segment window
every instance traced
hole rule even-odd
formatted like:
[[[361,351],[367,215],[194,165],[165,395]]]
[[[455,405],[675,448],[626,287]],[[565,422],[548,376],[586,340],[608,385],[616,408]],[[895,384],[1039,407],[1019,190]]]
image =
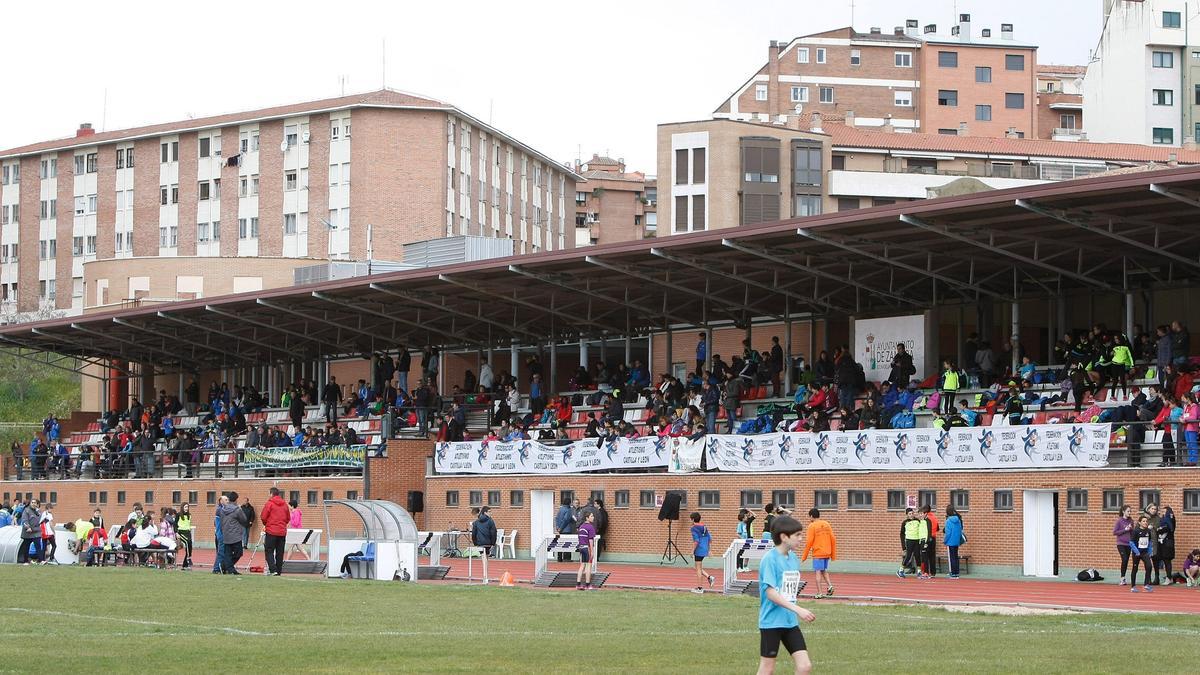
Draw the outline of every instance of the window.
[[[1066,510],[1070,512],[1086,512],[1088,509],[1088,491],[1085,489],[1069,489],[1067,492],[1067,503]]]
[[[294,148],[298,143],[298,130],[296,125],[290,125],[285,128],[285,138],[286,148]]]
[[[1173,52],[1154,51],[1152,54],[1152,66],[1155,68],[1173,68]]]
[[[821,64],[826,63],[826,48],[816,48],[816,63]]]
[[[1012,490],[996,490],[993,495],[994,499],[994,511],[1013,511],[1013,495]]]
[[[1166,106],[1173,105],[1173,90],[1167,89],[1152,89],[1152,97],[1153,105]]]
[[[1185,513],[1200,513],[1200,489],[1185,489],[1183,492],[1183,504],[1182,508]]]
[[[692,198],[692,230],[699,231],[706,229],[705,224],[705,207],[706,197],[703,195],[694,195]]]
[[[176,504],[180,503],[182,492],[177,490],[172,492],[172,496],[171,501],[172,504]]]
[[[641,508],[656,508],[656,504],[655,501],[656,495],[654,490],[641,490],[639,496],[639,504]]]
[[[1005,69],[1008,71],[1025,71],[1025,59],[1024,55],[1016,54],[1005,54]]]
[[[688,149],[675,149],[675,184],[682,185],[688,183]]]
[[[210,156],[211,141],[209,137],[203,137],[198,139],[199,149],[199,157],[206,158]]]
[[[855,210],[860,208],[860,199],[857,197],[852,197],[848,198],[838,198],[838,212],[842,211]]]
[[[950,504],[957,510],[964,511],[968,511],[970,507],[968,490],[950,490]]]
[[[684,490],[670,490],[666,491],[666,495],[674,494],[678,494],[680,501],[680,508],[683,509],[687,507],[687,492]]]
[[[900,107],[912,107],[912,91],[902,91],[898,90],[894,92],[894,105]]]
[[[1107,489],[1103,491],[1103,511],[1110,512],[1119,512],[1124,505],[1124,489]]]
[[[975,81],[978,83],[992,83],[992,69],[989,67],[977,66],[975,69]]]
[[[795,492],[792,490],[774,490],[772,493],[772,502],[778,507],[782,507],[790,510],[795,507]]]
[[[905,490],[887,490],[887,509],[890,511],[902,511],[906,509],[907,497]]]
[[[848,510],[871,510],[873,507],[873,493],[868,490],[849,490],[847,494]]]
[[[74,155],[75,175],[81,175],[85,173],[85,159],[84,155]]]
[[[791,98],[792,102],[800,103],[804,103],[808,102],[809,92],[808,87],[802,86],[791,86]]]
[[[1067,129],[1076,129],[1076,115],[1072,114],[1060,114],[1060,128]]]
[[[349,500],[358,500],[358,490],[348,490],[345,497]]]
[[[797,48],[797,62],[806,64],[810,62],[810,58],[809,47]]]
[[[459,506],[459,492],[456,490],[452,491],[447,491],[445,495],[445,502],[447,507],[455,507]],[[315,492],[310,492],[310,495],[315,496]],[[315,499],[310,501],[315,502]]]
[[[829,509],[836,510],[838,506],[838,492],[835,490],[816,490],[814,493],[814,506],[819,509]]]
[[[309,506],[316,506],[319,502],[318,495],[318,491],[314,490],[309,490],[306,494],[306,501]],[[455,505],[457,505],[457,495],[456,493],[455,501]]]
[[[295,190],[297,189],[297,173],[294,169],[289,171],[285,171],[285,185],[284,189],[288,191]]]
[[[928,506],[932,509],[937,507],[937,494],[935,490],[918,490],[918,507]]]
[[[980,121],[992,121],[992,110],[991,105],[975,105],[975,120]]]
[[[210,241],[210,225],[207,223],[197,223],[197,241],[201,243],[206,243]]]
[[[675,230],[678,232],[684,232],[688,231],[688,225],[687,196],[675,196],[674,210]]]
[[[99,504],[107,504],[108,500],[108,495],[107,491],[99,491]]]
[[[1181,13],[1172,11],[1162,11],[1162,28],[1181,28]]]
[[[90,153],[86,155],[86,173],[96,173],[98,169],[98,157],[97,153]]]
[[[173,184],[169,187],[171,188],[170,197],[171,197],[170,202],[172,204],[178,204],[179,200],[179,191],[178,184]]]
[[[629,508],[629,499],[630,495],[628,490],[619,490],[614,492],[613,499],[614,500],[613,504],[615,508]]]
[[[206,505],[215,505],[217,502],[217,495],[216,491],[206,491]],[[315,493],[310,493],[314,498],[310,500],[309,504],[315,503]]]
[[[957,68],[958,63],[958,56],[957,52],[949,51],[938,51],[938,63],[939,67]]]
[[[146,490],[144,494],[144,498],[143,503],[148,504],[154,503],[154,491],[150,490]]]
[[[1152,129],[1153,144],[1173,144],[1173,128],[1166,128],[1156,127]]]
[[[489,490],[487,494],[487,505],[491,507],[501,507],[501,490]]]
[[[201,181],[198,185],[198,197],[200,201],[205,201],[210,199],[211,192],[211,184],[207,181]]]
[[[284,234],[296,234],[296,214],[285,214],[283,224]]]
[[[857,49],[851,49],[850,52],[850,66],[857,66],[861,65],[861,51]]]
[[[1151,504],[1160,505],[1161,503],[1161,495],[1159,490],[1155,489],[1144,489],[1139,491],[1139,507],[1141,511]]]
[[[757,84],[755,87],[755,99],[758,101],[766,101],[768,98],[768,86],[765,84]]]
[[[72,244],[72,256],[82,256],[84,247],[84,237],[81,236],[77,237],[73,237]]]
[[[819,99],[821,103],[834,103],[834,87],[819,87]]]
[[[763,505],[763,494],[761,490],[742,490],[740,493],[740,507],[750,509],[760,509]]]
[[[692,184],[704,184],[706,181],[706,148],[694,148],[692,151]]]
[[[912,52],[904,51],[894,52],[894,63],[895,67],[912,68]]]
[[[812,144],[793,143],[793,183],[797,185],[810,186],[820,186],[822,177],[822,147]],[[778,160],[768,163],[764,162],[763,182],[777,182],[775,171],[772,165]]]
[[[97,492],[93,491],[89,491],[89,504],[93,504],[97,503]]]
[[[194,504],[198,503],[198,491],[188,491],[188,504]],[[298,491],[292,491],[290,499],[296,501],[298,504],[299,496]]]
[[[1005,107],[1008,109],[1024,109],[1025,105],[1025,100],[1024,93],[1005,93]]]
[[[720,508],[720,491],[716,490],[701,490],[698,494],[699,508],[706,509],[713,509]]]
[[[123,489],[119,491],[117,491],[116,502],[119,506],[126,503],[126,493]]]
[[[938,106],[945,106],[956,107],[958,103],[958,94],[957,90],[938,90]]]

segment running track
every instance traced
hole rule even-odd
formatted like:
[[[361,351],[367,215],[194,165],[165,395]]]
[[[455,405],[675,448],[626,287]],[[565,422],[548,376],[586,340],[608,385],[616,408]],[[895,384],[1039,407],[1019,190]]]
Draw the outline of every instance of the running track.
[[[1200,614],[1200,590],[1179,585],[1154,587],[1153,593],[1131,593],[1128,586],[1119,586],[1109,580],[1092,584],[1072,581],[973,579],[967,577],[954,581],[942,576],[924,582],[910,575],[907,579],[880,575],[837,573],[835,568],[832,575],[837,599],[853,601],[946,604],[993,604],[1086,610],[1163,612]],[[605,587],[657,590],[683,591],[695,587],[693,568],[682,566],[611,563],[600,562],[600,570],[611,573]],[[535,566],[531,560],[493,560],[489,560],[488,571],[493,583],[507,570],[518,583],[531,583]],[[480,560],[471,563],[472,578],[468,579],[467,560],[442,558],[442,564],[451,566],[447,580],[464,582],[481,580]],[[194,560],[197,567],[213,565],[213,550],[195,550]],[[550,569],[574,572],[579,565],[551,563]],[[716,577],[713,593],[722,589],[721,570],[705,570]],[[263,555],[258,551],[252,560],[255,566],[264,565]],[[804,575],[812,590],[812,572],[805,570]],[[249,557],[248,552],[239,563],[239,567],[245,566]],[[754,575],[746,574],[741,577],[750,580]]]

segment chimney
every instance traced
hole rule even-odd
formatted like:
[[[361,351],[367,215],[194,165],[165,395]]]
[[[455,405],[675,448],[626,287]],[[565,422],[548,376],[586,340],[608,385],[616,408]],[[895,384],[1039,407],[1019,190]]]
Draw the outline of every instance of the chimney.
[[[989,38],[993,35],[991,29],[982,29],[981,34],[982,38]]]
[[[814,133],[823,133],[822,124],[822,118],[820,112],[813,112],[811,118],[811,124],[810,131]]]
[[[960,136],[964,136],[968,135],[968,126],[967,122],[960,122],[958,126],[958,130],[957,135]]]
[[[916,19],[907,19],[905,26],[905,35],[912,37],[916,37],[918,33],[919,21]]]
[[[623,156],[622,158],[618,158],[618,173],[624,173],[626,167]]]
[[[844,125],[848,127],[852,127],[856,126],[856,121],[855,114],[853,110],[846,110],[844,113]]]
[[[76,138],[83,137],[91,136],[96,133],[91,123],[81,123],[76,133]]]
[[[1005,138],[1011,139],[1015,139],[1019,138],[1018,131],[1016,127],[1008,127],[1005,133]]]
[[[1178,158],[1177,153],[1171,152],[1173,153],[1169,153],[1168,158],[1167,165],[1171,167],[1178,167]]]
[[[870,30],[870,34],[873,35],[881,35],[881,28],[879,27],[871,27]]]
[[[780,113],[779,106],[779,64],[780,46],[779,42],[775,40],[771,40],[769,44],[768,67],[768,112],[771,117],[775,117]]]
[[[956,25],[955,25],[951,27],[951,36],[959,36],[960,34],[960,26]]]
[[[964,42],[971,42],[971,19],[970,14],[963,13],[959,15],[959,24],[958,24],[960,40]]]
[[[937,30],[937,24],[927,24],[924,28],[924,33],[928,35],[929,34],[936,34]]]
[[[883,124],[881,128],[883,132],[888,133],[894,133],[895,129],[892,123],[892,115],[893,114],[889,113],[884,116]]]
[[[905,36],[905,28],[897,25],[894,29],[894,36]]]
[[[1013,40],[1013,24],[1009,23],[1002,23],[1000,30],[1001,39],[1006,40]]]

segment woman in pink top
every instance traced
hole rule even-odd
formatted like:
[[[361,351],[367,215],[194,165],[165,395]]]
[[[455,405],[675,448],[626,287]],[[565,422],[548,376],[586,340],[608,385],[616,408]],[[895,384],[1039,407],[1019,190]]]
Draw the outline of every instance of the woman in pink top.
[[[1189,392],[1183,395],[1184,412],[1182,420],[1184,424],[1185,437],[1188,454],[1188,465],[1193,466],[1197,465],[1198,453],[1200,449],[1200,405],[1193,394]]]
[[[297,500],[294,499],[289,502],[290,510],[289,528],[294,529],[300,529],[302,526],[302,514],[299,508]]]

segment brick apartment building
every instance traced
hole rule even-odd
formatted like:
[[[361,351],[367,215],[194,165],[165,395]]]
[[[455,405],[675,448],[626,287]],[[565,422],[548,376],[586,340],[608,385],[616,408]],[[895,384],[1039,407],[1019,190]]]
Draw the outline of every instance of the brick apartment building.
[[[633,240],[654,236],[657,226],[657,195],[655,178],[640,172],[627,172],[624,160],[594,154],[590,160],[576,164],[575,171],[585,179],[576,183],[575,206],[575,246],[583,246]]]
[[[818,112],[827,117],[854,116],[862,126],[881,127],[886,124],[898,131],[957,134],[964,124],[972,135],[997,137],[1010,133],[1029,138],[1051,138],[1058,123],[1042,125],[1039,108],[1059,101],[1056,97],[1039,100],[1037,47],[1014,40],[1012,24],[1003,24],[996,38],[991,29],[973,30],[969,14],[962,14],[949,35],[938,34],[937,24],[928,24],[919,32],[919,22],[911,18],[888,34],[877,27],[864,34],[849,27],[798,37],[786,43],[771,41],[767,62],[712,113],[717,118],[770,122],[785,114]]]
[[[389,89],[369,93],[101,133],[84,123],[73,137],[46,141],[0,151],[0,313],[12,320],[47,311],[74,313],[131,301],[170,301],[292,284],[293,267],[331,259],[402,261],[403,244],[455,235],[511,238],[517,253],[572,248],[575,236],[567,230],[570,188],[578,177],[569,168],[449,104]]]
[[[888,124],[878,128],[862,125],[857,113],[829,120],[818,113],[780,114],[769,123],[722,119],[660,124],[658,128],[658,175],[665,190],[657,213],[664,226],[659,235],[702,231],[881,205],[948,194],[1026,186],[1049,181],[1067,180],[1128,167],[1146,167],[1200,163],[1200,153],[1193,150],[1136,144],[1078,142],[1020,138],[1014,132],[1000,139],[973,135],[974,122],[960,123],[954,135],[916,132],[902,133]]]

